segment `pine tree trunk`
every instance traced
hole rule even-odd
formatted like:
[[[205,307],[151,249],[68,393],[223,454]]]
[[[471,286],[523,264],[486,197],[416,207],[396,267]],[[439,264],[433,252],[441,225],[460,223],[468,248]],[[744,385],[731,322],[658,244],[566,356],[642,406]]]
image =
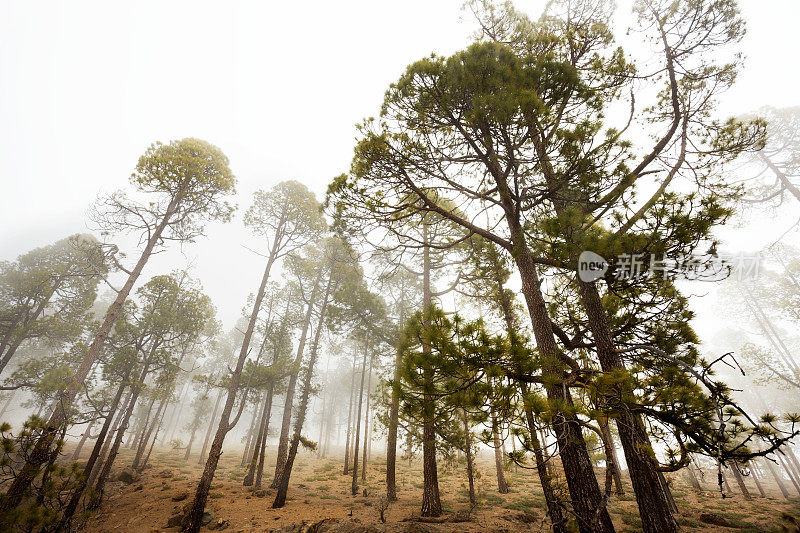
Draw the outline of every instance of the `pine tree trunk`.
[[[258,430],[253,442],[253,446],[249,445],[249,439],[243,459],[243,466],[247,465],[247,472],[243,480],[243,486],[249,486],[253,485],[258,459],[259,458],[265,429],[264,418],[267,407],[268,394],[265,394],[263,402],[259,402],[259,407],[256,411],[259,419],[257,423]],[[251,424],[251,431],[255,425]],[[247,457],[249,461],[244,460]]]
[[[678,531],[678,525],[674,517],[670,498],[661,482],[655,459],[649,451],[652,447],[650,440],[640,416],[622,406],[617,409],[618,415],[616,422],[638,506],[644,533],[666,533]],[[604,373],[625,370],[624,364],[616,349],[605,310],[595,284],[576,280],[595,344],[599,362]],[[618,395],[624,397],[632,391],[622,389]],[[607,395],[616,397],[617,393]]]
[[[694,489],[697,491],[702,491],[702,487],[700,484],[699,480],[693,470],[692,465],[686,467],[687,476],[692,487]]]
[[[72,461],[77,461],[79,458],[83,447],[86,441],[89,437],[92,429],[96,421],[93,418],[88,424],[72,455]]]
[[[248,460],[253,456],[253,448],[258,440],[259,439],[253,438],[258,430],[257,425],[262,417],[264,406],[264,402],[259,402],[255,406],[246,435],[246,440],[244,449],[241,460],[240,467],[244,468],[249,465]]]
[[[203,444],[200,455],[198,459],[198,464],[202,464],[205,460],[210,437],[212,433],[218,410],[220,404],[222,399],[222,390],[218,391],[218,392],[214,407],[212,414],[205,436]]]
[[[399,386],[400,372],[400,358],[401,354],[400,349],[396,351],[392,382],[392,392],[388,423],[387,447],[386,462],[387,460],[386,474],[387,499],[390,501],[397,501],[396,480],[397,442],[399,416],[400,394]]]
[[[358,456],[360,435],[362,408],[362,404],[366,371],[367,357],[367,348],[364,346],[364,354],[362,364],[362,368],[360,386],[358,397],[357,408],[355,422],[355,427],[353,457],[353,464],[351,490],[351,494],[354,496],[358,494]]]
[[[423,494],[421,510],[421,516],[428,517],[439,517],[442,513],[438,481],[438,473],[436,460],[435,397],[428,395],[423,395],[422,399],[423,433],[422,437],[423,457]],[[429,330],[431,326],[427,315],[432,308],[433,302],[431,278],[431,263],[428,233],[428,222],[423,220],[423,311],[424,315],[423,326],[425,330]],[[433,370],[425,367],[422,372],[426,384],[433,380]],[[431,349],[427,344],[423,343],[422,349],[424,354],[429,354]]]
[[[372,366],[372,358],[370,358],[369,372],[366,393],[365,423],[364,434],[364,440],[363,453],[361,477],[362,484],[366,482],[366,474],[368,458],[369,431],[370,407],[370,394],[371,388]]]
[[[147,428],[136,454],[132,468],[137,472],[141,472],[144,466],[142,462],[143,457],[149,443],[154,430],[160,423],[160,420],[163,410],[166,405],[167,397],[163,398],[158,407],[152,421]]]
[[[95,485],[95,498],[92,504],[93,508],[97,508],[102,500],[104,488],[107,480],[110,475],[112,467],[118,454],[125,433],[128,427],[129,421],[132,414],[141,389],[141,381],[139,385],[135,387],[129,402],[128,408],[120,424],[116,435],[107,457],[100,472]]]
[[[555,410],[552,417],[552,425],[558,445],[561,459],[579,527],[582,533],[596,532],[601,533],[614,532],[614,527],[607,509],[590,461],[580,424],[575,415],[567,411]],[[547,308],[541,292],[539,280],[530,252],[526,247],[519,246],[514,256],[522,282],[522,288],[531,318],[536,343],[542,358],[547,364],[543,370],[544,375],[559,379],[560,368],[553,366],[558,359],[558,353]],[[569,406],[572,402],[569,390],[558,385],[547,385],[545,388],[548,399],[552,404]],[[520,227],[516,242],[524,242]],[[666,528],[665,533],[673,530]]]
[[[597,422],[600,428],[606,457],[607,469],[609,469],[612,475],[617,495],[621,496],[625,494],[622,482],[621,474],[614,444],[607,418],[602,418]]]
[[[783,454],[779,449],[776,455],[787,475],[794,486],[799,495],[800,493],[800,483],[794,473],[791,467]]]
[[[771,475],[776,482],[782,494],[785,499],[789,499],[790,496],[788,491],[779,474],[772,463],[769,459],[765,458],[764,460]]]
[[[7,400],[4,404],[2,410],[0,410],[0,417],[4,416],[11,404],[16,394],[18,389],[14,389],[16,390],[11,391]],[[1,422],[3,420],[1,419],[0,419]]]
[[[300,364],[302,359],[312,318],[312,314],[322,274],[322,269],[316,279],[309,300],[298,345],[297,354],[294,361],[292,370],[290,374],[284,401],[284,406],[281,430],[278,446],[274,479],[270,486],[276,490],[279,486],[281,473],[288,453],[289,438],[295,390]]]
[[[351,378],[350,397],[349,403],[346,434],[345,451],[343,475],[347,475],[349,473],[350,463],[350,454],[351,436],[352,418],[355,386],[356,364],[356,354],[354,353]]]
[[[298,412],[295,421],[294,432],[282,473],[272,508],[282,508],[285,504],[291,474],[298,449],[307,412],[309,399],[311,393],[314,370],[317,359],[319,343],[324,323],[325,315],[333,283],[333,273],[330,272],[320,311],[317,327],[314,336],[313,345],[305,374]]]
[[[504,475],[504,459],[501,447],[502,447],[499,435],[498,421],[493,406],[491,409],[491,422],[496,474],[498,487],[498,492],[501,494],[505,494],[509,492],[509,488]]]
[[[547,507],[547,512],[551,521],[553,533],[566,533],[566,528],[567,520],[564,515],[562,504],[557,496],[553,487],[551,472],[547,469],[547,463],[548,459],[545,458],[541,444],[538,437],[536,424],[532,408],[527,397],[528,395],[527,384],[519,383],[523,394],[523,407],[535,458],[537,471],[545,498]]]
[[[126,387],[125,382],[127,381],[130,371],[130,367],[124,377],[121,384],[118,388],[105,419],[86,464],[67,505],[64,509],[61,520],[57,527],[57,531],[69,530],[70,526],[70,522],[77,508],[81,498],[87,486],[90,486],[92,482],[91,474],[95,469],[115,414],[118,407],[124,391]]]
[[[198,483],[194,498],[188,513],[184,518],[182,528],[187,533],[197,533],[202,525],[202,518],[213,478],[217,467],[226,435],[237,423],[246,404],[247,391],[241,400],[240,409],[233,421],[230,417],[232,413],[240,383],[242,370],[248,355],[259,312],[261,308],[271,268],[277,257],[279,241],[276,233],[273,244],[252,309],[242,343],[236,367],[231,375],[226,398],[218,428],[213,439],[202,475]]]
[[[752,497],[748,489],[745,484],[743,477],[739,469],[739,465],[735,462],[731,462],[730,468],[737,483],[741,492],[746,500],[752,500]]]
[[[260,446],[260,450],[256,472],[254,486],[254,490],[260,490],[262,486],[263,473],[264,469],[266,446],[266,442],[268,434],[274,391],[272,384],[268,392],[267,409],[264,416],[264,430]]]
[[[472,448],[472,435],[466,410],[462,410],[462,416],[465,434],[465,443],[466,465],[468,481],[468,487],[469,501],[474,506],[477,502],[474,484],[474,468]]]
[[[754,462],[750,462],[750,468],[751,474],[761,497],[763,498],[767,496],[766,495],[762,485],[760,481],[760,475],[757,469],[758,469],[757,464],[756,466]]]
[[[187,462],[189,461],[191,454],[192,447],[195,439],[197,428],[193,428],[190,434],[190,438],[187,444],[186,451],[184,455],[184,461]]]

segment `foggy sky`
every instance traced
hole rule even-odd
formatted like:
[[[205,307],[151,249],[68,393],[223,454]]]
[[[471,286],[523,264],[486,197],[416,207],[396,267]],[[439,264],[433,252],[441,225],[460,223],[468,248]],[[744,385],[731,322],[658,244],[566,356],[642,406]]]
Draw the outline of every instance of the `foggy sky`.
[[[0,260],[11,259],[30,249],[87,229],[86,210],[97,194],[125,187],[137,159],[150,143],[192,136],[207,140],[224,149],[239,180],[237,201],[243,213],[253,191],[289,178],[302,181],[321,197],[330,178],[348,170],[357,121],[377,113],[385,90],[411,62],[431,53],[448,54],[466,46],[475,24],[460,12],[461,0],[417,0],[390,2],[365,0],[330,2],[0,2],[0,158],[2,173],[0,195]],[[742,45],[748,60],[736,86],[724,96],[721,115],[747,112],[767,104],[779,107],[799,104],[800,84],[796,24],[800,17],[798,0],[739,0],[749,31]],[[153,257],[139,285],[153,275],[190,265],[214,301],[227,328],[231,326],[259,278],[263,260],[243,247],[258,248],[238,218],[228,225],[211,224],[207,239]],[[754,250],[781,236],[790,220],[727,231],[735,250]],[[542,1],[517,1],[516,7],[536,17]],[[131,239],[118,239],[122,249],[137,257]]]

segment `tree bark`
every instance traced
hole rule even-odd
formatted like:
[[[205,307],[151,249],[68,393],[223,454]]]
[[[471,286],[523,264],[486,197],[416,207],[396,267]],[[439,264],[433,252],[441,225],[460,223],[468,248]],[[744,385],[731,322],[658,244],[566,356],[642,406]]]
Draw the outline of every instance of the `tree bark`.
[[[499,426],[495,412],[493,407],[491,407],[491,423],[496,475],[499,493],[504,494],[509,493],[509,488],[504,473],[504,459],[502,451],[502,447],[499,435]]]
[[[533,411],[527,396],[528,396],[527,384],[520,383],[523,396],[523,407],[536,463],[537,470],[547,506],[547,512],[551,521],[553,533],[567,533],[566,526],[567,522],[562,505],[553,487],[551,475],[547,467],[547,463],[548,459],[545,458],[541,444],[538,437],[537,429]]]
[[[790,496],[788,491],[779,474],[772,463],[769,459],[765,458],[764,460],[771,475],[776,482],[782,494],[785,499],[789,499]]]
[[[600,429],[606,457],[607,469],[609,469],[612,475],[617,495],[621,496],[625,494],[622,482],[621,474],[615,448],[614,443],[608,423],[608,419],[604,417],[598,420],[598,424]]]
[[[362,464],[361,479],[362,483],[366,483],[366,474],[368,458],[369,429],[370,409],[370,396],[371,386],[372,368],[373,362],[371,357],[370,359],[369,372],[368,377],[366,393],[365,423],[364,434],[364,440]]]
[[[290,375],[285,396],[281,431],[279,439],[276,461],[275,473],[271,488],[277,489],[279,486],[281,472],[287,457],[289,441],[289,435],[296,384],[300,365],[307,340],[308,332],[312,318],[312,314],[322,274],[321,270],[316,279],[310,296],[296,355]]]
[[[61,520],[57,527],[57,531],[69,530],[71,518],[73,517],[82,496],[86,488],[92,483],[91,475],[95,468],[105,441],[112,423],[114,416],[126,387],[126,382],[130,372],[130,367],[124,377],[121,384],[118,388],[107,415],[102,426],[86,464],[67,505],[64,509]]]
[[[593,470],[579,422],[574,414],[554,408],[552,427],[554,431],[579,527],[582,533],[597,532],[613,532],[614,528]],[[531,318],[536,343],[544,363],[544,374],[560,381],[560,370],[556,364],[558,360],[557,349],[545,302],[541,292],[539,278],[529,250],[526,245],[518,245],[514,256],[519,270],[522,283],[522,290]],[[565,405],[569,406],[572,402],[569,390],[558,385],[549,384],[545,386],[547,396],[552,405]],[[516,242],[524,242],[521,226],[516,229]]]
[[[465,434],[465,443],[466,465],[468,481],[468,487],[469,501],[473,506],[477,503],[474,484],[474,469],[472,443],[472,435],[466,410],[462,410],[462,417]]]
[[[739,465],[733,461],[730,466],[734,477],[738,485],[741,492],[746,500],[752,500],[752,497],[746,485],[739,469]]]
[[[612,405],[618,413],[616,424],[624,452],[639,510],[644,533],[666,533],[678,531],[678,524],[674,517],[669,497],[663,484],[659,482],[659,474],[649,437],[640,416],[632,412],[623,405],[618,406]],[[595,284],[576,280],[591,332],[596,345],[596,350],[601,367],[604,372],[625,371],[625,366],[616,349],[605,310]],[[615,397],[619,396],[624,397],[633,392],[621,386],[620,393],[608,395]]]
[[[294,461],[297,453],[307,412],[309,399],[311,393],[314,370],[317,359],[319,345],[329,298],[333,284],[333,273],[331,272],[328,279],[319,314],[317,328],[314,334],[313,344],[304,380],[299,407],[294,426],[294,432],[283,469],[281,473],[281,477],[272,508],[282,508],[285,504],[286,498]]]
[[[90,372],[115,322],[124,303],[152,253],[170,219],[179,206],[179,198],[173,197],[162,219],[155,227],[137,263],[107,311],[103,322],[96,334],[78,368],[67,386],[61,392],[45,429],[37,440],[24,466],[9,486],[0,505],[0,512],[6,512],[16,508],[21,502],[34,480],[38,476],[41,467],[48,459],[52,445],[63,425],[67,423],[68,411]]]
[[[182,530],[191,533],[197,533],[202,525],[202,519],[210,488],[219,460],[226,435],[236,424],[246,404],[246,392],[241,401],[239,412],[232,422],[230,418],[232,413],[240,383],[242,369],[247,358],[258,315],[262,305],[271,268],[277,257],[279,241],[277,233],[259,286],[245,333],[236,366],[231,376],[225,402],[217,431],[211,445],[203,473],[199,481],[191,507],[182,524]]]
[[[355,385],[356,365],[356,355],[354,352],[351,379],[350,396],[348,412],[346,435],[345,450],[344,465],[343,474],[346,475],[349,473],[351,435],[352,419],[353,405]]]
[[[274,390],[271,384],[268,391],[267,408],[263,418],[264,430],[261,438],[260,449],[254,484],[254,490],[260,490],[262,486],[263,473],[264,469],[266,447],[266,443],[269,427],[269,423],[271,416],[271,412],[273,401]]]
[[[365,345],[362,364],[362,368],[360,386],[358,397],[358,407],[356,413],[353,458],[353,464],[351,490],[351,493],[354,497],[358,492],[358,457],[362,409],[362,404],[367,361],[367,349]]]
[[[200,455],[198,459],[198,464],[202,464],[205,459],[206,454],[210,438],[220,403],[222,399],[222,390],[218,391],[218,392],[214,407],[210,421],[205,436],[203,444]]]
[[[72,461],[77,461],[79,458],[83,447],[85,443],[89,437],[92,429],[95,423],[94,419],[89,422],[76,447],[73,453],[72,457]]]

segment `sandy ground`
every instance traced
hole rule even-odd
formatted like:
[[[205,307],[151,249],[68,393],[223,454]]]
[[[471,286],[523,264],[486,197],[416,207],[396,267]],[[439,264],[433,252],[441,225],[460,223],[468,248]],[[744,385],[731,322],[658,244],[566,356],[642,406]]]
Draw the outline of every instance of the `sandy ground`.
[[[367,471],[366,495],[350,496],[350,477],[342,475],[342,459],[338,457],[323,459],[303,451],[296,462],[286,507],[276,510],[271,509],[273,490],[259,497],[241,483],[245,472],[240,466],[241,452],[228,451],[223,456],[212,486],[207,508],[213,515],[212,526],[220,520],[227,521],[226,532],[270,531],[293,523],[351,516],[388,532],[403,532],[414,530],[402,519],[418,515],[422,488],[421,464],[402,461],[397,475],[399,501],[391,505],[386,514],[387,524],[380,524],[375,504],[383,490],[385,465],[383,456],[375,456]],[[190,499],[202,469],[195,454],[187,464],[178,452],[164,451],[156,452],[140,481],[129,485],[119,482],[110,483],[103,506],[89,520],[85,528],[90,532],[145,532],[178,530],[165,528],[169,517]],[[671,481],[679,509],[682,531],[781,531],[781,512],[800,517],[800,497],[785,501],[775,485],[768,484],[768,498],[761,498],[753,485],[754,499],[747,502],[739,493],[723,499],[713,488],[709,473],[702,493],[694,492],[678,475]],[[479,458],[477,486],[479,505],[471,512],[472,522],[426,525],[430,532],[482,531],[487,532],[548,531],[542,524],[545,506],[535,470],[511,467],[507,473],[512,492],[502,495],[497,493],[493,465],[487,452]],[[470,508],[463,464],[440,465],[440,488],[445,511],[468,512]],[[628,495],[613,498],[609,505],[617,531],[640,531],[639,515],[632,493],[628,490]],[[713,526],[701,521],[701,513],[713,513],[724,518],[732,527]],[[117,472],[131,463],[130,451],[124,450],[117,460]],[[273,453],[266,462],[270,466],[265,472],[266,486],[271,480]]]

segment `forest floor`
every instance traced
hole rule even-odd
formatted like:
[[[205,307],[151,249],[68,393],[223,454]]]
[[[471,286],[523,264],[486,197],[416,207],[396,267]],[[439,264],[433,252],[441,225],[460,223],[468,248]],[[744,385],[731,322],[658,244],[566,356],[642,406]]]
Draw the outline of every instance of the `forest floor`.
[[[207,507],[213,518],[205,530],[220,525],[230,532],[271,531],[304,521],[315,522],[325,519],[355,519],[387,532],[484,532],[549,531],[542,523],[545,506],[535,470],[511,467],[507,473],[512,492],[498,495],[490,454],[485,452],[478,458],[476,487],[480,504],[472,511],[468,522],[421,525],[403,520],[418,515],[422,488],[421,462],[400,461],[397,478],[399,501],[391,505],[386,513],[387,524],[381,524],[375,504],[384,490],[385,464],[379,456],[369,464],[366,483],[361,483],[359,496],[350,496],[351,477],[342,475],[342,458],[321,459],[308,452],[301,452],[296,461],[286,507],[275,510],[270,508],[274,491],[268,489],[260,498],[242,484],[244,469],[240,467],[241,454],[229,451],[224,453],[212,485]],[[110,482],[103,506],[89,520],[85,528],[90,532],[135,532],[178,531],[166,526],[170,516],[192,499],[202,468],[195,454],[187,464],[178,451],[153,451],[152,465],[147,468],[139,481],[130,484]],[[782,531],[782,512],[800,518],[800,498],[783,499],[776,485],[767,485],[768,498],[761,498],[752,486],[753,500],[748,502],[738,493],[723,499],[711,484],[712,476],[709,472],[703,492],[694,491],[678,475],[670,482],[680,513],[682,531],[738,531],[759,532]],[[466,513],[470,511],[464,469],[462,465],[440,465],[439,481],[445,512]],[[640,522],[637,507],[628,481],[626,495],[613,497],[609,506],[617,531],[640,531]],[[123,450],[117,460],[117,472],[131,462],[130,450]],[[709,513],[725,521],[730,528],[709,524]],[[265,473],[265,487],[271,482],[270,468]]]

